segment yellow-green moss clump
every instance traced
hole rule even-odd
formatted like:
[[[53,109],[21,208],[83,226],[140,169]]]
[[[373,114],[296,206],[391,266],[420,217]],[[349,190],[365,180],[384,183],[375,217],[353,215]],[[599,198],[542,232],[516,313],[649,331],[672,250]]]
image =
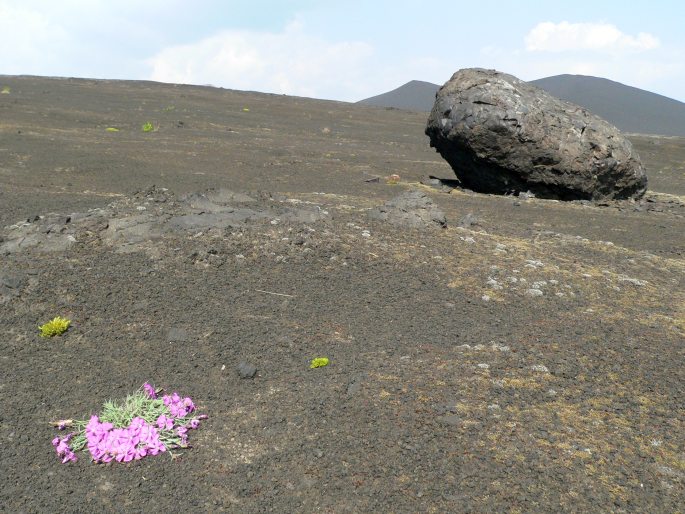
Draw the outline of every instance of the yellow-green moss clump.
[[[39,327],[41,337],[52,337],[56,335],[60,335],[66,331],[71,324],[71,320],[58,316],[50,321]]]
[[[316,358],[311,361],[310,368],[313,369],[315,368],[327,366],[329,363],[329,359],[325,357],[320,357],[322,358]]]

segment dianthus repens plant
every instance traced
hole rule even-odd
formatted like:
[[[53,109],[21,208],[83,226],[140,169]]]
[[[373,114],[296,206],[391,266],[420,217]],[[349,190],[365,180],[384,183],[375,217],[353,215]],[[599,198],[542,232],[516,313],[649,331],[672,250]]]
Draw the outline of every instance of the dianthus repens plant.
[[[66,331],[71,324],[71,320],[57,316],[45,324],[38,326],[42,337],[51,337],[56,335],[60,335]]]
[[[164,390],[157,390],[146,382],[139,390],[120,401],[109,401],[104,404],[101,413],[92,415],[88,421],[68,419],[52,422],[52,425],[61,430],[72,429],[66,436],[53,438],[52,443],[63,463],[77,460],[76,452],[87,451],[95,463],[116,461],[127,462],[167,452],[173,457],[172,449],[188,448],[188,430],[198,428],[200,422],[208,416],[195,414],[195,406],[190,397],[181,398],[178,393],[158,396]]]

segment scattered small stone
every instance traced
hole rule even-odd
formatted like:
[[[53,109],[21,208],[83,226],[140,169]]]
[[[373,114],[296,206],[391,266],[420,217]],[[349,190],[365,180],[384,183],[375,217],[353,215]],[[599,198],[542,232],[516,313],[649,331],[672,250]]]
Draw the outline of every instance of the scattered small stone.
[[[648,282],[637,279],[624,276],[621,276],[617,279],[621,282],[626,282],[639,287],[645,286]]]
[[[245,361],[241,361],[237,367],[238,374],[241,379],[252,379],[256,375],[257,369],[255,366]]]
[[[347,396],[350,397],[358,394],[361,389],[362,384],[367,374],[362,373],[357,375],[352,378],[348,384],[346,392]]]
[[[543,365],[537,364],[539,365],[535,365],[531,366],[531,369],[534,371],[538,372],[549,373],[549,371],[547,367]]]
[[[489,364],[485,363],[479,363],[477,366],[482,369],[489,369]]]
[[[489,287],[495,290],[499,290],[503,289],[503,286],[495,279],[491,277],[488,277],[487,284]]]
[[[526,296],[533,297],[538,297],[543,296],[544,293],[539,289],[527,289],[525,292]]]
[[[468,228],[472,226],[478,226],[480,223],[480,219],[472,213],[468,213],[463,217],[459,220],[458,225],[464,228]]]
[[[439,417],[438,420],[440,423],[449,426],[458,426],[461,422],[459,415],[453,414],[452,415],[448,415]]]
[[[172,327],[167,330],[166,340],[170,342],[185,342],[189,341],[189,335],[186,329],[178,327]]]

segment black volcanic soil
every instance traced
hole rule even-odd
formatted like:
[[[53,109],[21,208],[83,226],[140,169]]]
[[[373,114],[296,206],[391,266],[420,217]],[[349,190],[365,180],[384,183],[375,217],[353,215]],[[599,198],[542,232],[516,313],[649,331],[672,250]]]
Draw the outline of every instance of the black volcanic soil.
[[[0,356],[0,511],[13,512],[227,511],[232,512],[681,512],[685,479],[685,420],[683,409],[685,338],[685,139],[631,136],[649,171],[649,192],[642,201],[599,205],[483,195],[429,184],[425,177],[454,178],[449,166],[427,146],[424,114],[289,97],[155,83],[0,77],[0,85],[12,88],[0,97]],[[83,455],[77,464],[61,465],[51,445],[53,419],[87,417],[109,399],[125,396],[146,381],[191,396],[209,417],[191,436],[192,447],[173,460],[164,455],[129,464],[95,465]],[[409,226],[377,219],[375,208],[410,190],[420,192],[446,215],[447,228],[428,221]],[[56,315],[72,318],[73,326],[61,337],[42,339],[36,327]],[[243,359],[259,368],[254,379],[240,379],[236,367]],[[329,356],[329,367],[309,370],[310,359]],[[156,125],[153,133],[140,131],[146,120]],[[390,174],[400,175],[399,185],[385,182]]]

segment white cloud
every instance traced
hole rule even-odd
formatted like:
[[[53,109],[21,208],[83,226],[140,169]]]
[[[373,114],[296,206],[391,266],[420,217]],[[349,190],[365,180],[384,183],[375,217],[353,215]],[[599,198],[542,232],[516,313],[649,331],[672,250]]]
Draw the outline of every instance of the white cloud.
[[[3,42],[0,46],[0,73],[11,74],[46,73],[41,65],[46,62],[50,62],[55,56],[55,50],[67,41],[69,33],[59,24],[55,23],[38,11],[10,5],[6,3],[0,3],[0,32]]]
[[[364,83],[371,64],[369,59],[373,53],[372,46],[362,42],[331,42],[306,34],[301,22],[293,22],[280,32],[259,32],[240,30],[227,30],[191,44],[173,46],[164,49],[147,61],[151,68],[150,79],[165,82],[200,84],[210,84],[234,89],[253,90],[302,96],[334,98],[344,100],[357,99],[366,88]]]
[[[623,33],[615,25],[606,23],[571,23],[564,21],[559,23],[543,22],[537,25],[526,35],[525,40],[526,49],[530,51],[538,51],[557,52],[587,50],[597,51],[650,50],[659,47],[660,43],[656,37],[648,33],[641,32],[634,36]]]

